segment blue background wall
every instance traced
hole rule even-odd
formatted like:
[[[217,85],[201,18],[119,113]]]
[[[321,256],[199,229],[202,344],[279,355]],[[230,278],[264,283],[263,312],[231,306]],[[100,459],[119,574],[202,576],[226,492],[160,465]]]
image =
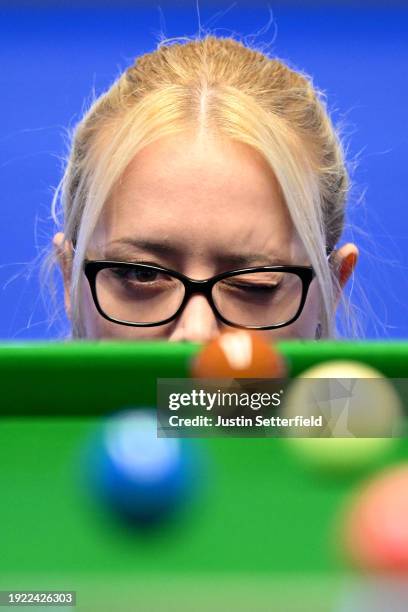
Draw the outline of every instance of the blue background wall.
[[[65,153],[64,130],[77,122],[93,91],[100,94],[139,53],[153,50],[162,29],[167,37],[197,34],[198,22],[195,2],[173,5],[169,3],[132,6],[110,6],[43,7],[29,8],[14,2],[12,8],[3,2],[0,7],[0,338],[18,340],[55,337],[62,328],[49,326],[39,293],[38,256],[49,243],[53,230],[49,212],[53,191],[61,176],[61,156]],[[255,39],[257,43],[268,42],[276,55],[312,75],[317,86],[327,92],[329,106],[335,120],[345,122],[349,159],[358,159],[345,239],[353,239],[360,247],[361,258],[352,292],[368,337],[408,337],[407,307],[408,299],[408,211],[406,191],[408,152],[408,9],[401,5],[329,6],[300,6],[258,2],[250,5],[239,1],[235,3],[218,2],[208,5],[200,3],[201,24],[224,36],[233,32],[249,35],[261,30],[269,21],[272,8],[273,23]],[[211,20],[221,10],[226,14]]]

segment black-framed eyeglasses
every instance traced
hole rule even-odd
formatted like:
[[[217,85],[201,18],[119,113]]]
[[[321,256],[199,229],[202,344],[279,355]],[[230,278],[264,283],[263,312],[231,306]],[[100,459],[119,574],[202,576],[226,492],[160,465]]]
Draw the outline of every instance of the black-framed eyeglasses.
[[[311,266],[286,265],[253,267],[225,272],[204,280],[195,280],[175,271],[160,266],[119,261],[96,260],[92,261],[85,259],[83,269],[88,281],[95,305],[100,315],[110,321],[118,324],[137,327],[151,327],[170,323],[182,313],[190,297],[195,294],[204,295],[217,318],[227,325],[238,328],[262,330],[280,328],[291,324],[300,316],[306,301],[308,291],[315,274]]]

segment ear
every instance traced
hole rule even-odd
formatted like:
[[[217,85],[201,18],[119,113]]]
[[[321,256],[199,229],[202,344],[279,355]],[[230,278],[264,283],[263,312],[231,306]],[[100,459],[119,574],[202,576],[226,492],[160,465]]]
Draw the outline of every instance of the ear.
[[[336,306],[340,298],[341,292],[354,271],[359,255],[358,247],[352,243],[348,243],[332,253],[333,268],[336,275],[339,287],[336,296]]]
[[[62,232],[59,232],[54,235],[53,242],[54,250],[60,266],[63,278],[64,286],[64,296],[65,308],[68,318],[71,319],[71,307],[70,290],[72,274],[72,270],[73,250],[72,243],[69,243]]]

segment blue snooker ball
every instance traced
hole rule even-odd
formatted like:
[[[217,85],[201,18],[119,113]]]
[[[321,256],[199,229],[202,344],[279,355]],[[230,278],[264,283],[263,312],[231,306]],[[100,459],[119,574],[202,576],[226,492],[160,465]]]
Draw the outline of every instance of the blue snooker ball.
[[[176,438],[158,437],[156,412],[152,409],[126,409],[108,419],[103,428],[97,450],[94,471],[98,491],[113,510],[131,523],[144,524],[153,524],[175,514],[191,497],[196,479],[197,461],[188,440]]]

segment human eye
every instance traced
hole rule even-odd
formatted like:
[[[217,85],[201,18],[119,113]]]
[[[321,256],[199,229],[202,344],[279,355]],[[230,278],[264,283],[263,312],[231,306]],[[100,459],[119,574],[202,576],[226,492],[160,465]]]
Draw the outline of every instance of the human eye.
[[[260,292],[267,292],[276,291],[280,284],[264,283],[255,282],[247,281],[243,282],[241,281],[231,282],[232,287],[234,287],[243,291]]]
[[[142,284],[153,283],[159,281],[164,275],[158,271],[153,269],[145,268],[141,268],[131,267],[127,268],[123,267],[124,268],[112,268],[111,271],[112,276],[118,280],[127,283]]]
[[[129,295],[140,298],[145,297],[162,295],[167,292],[168,293],[178,288],[179,282],[178,280],[165,272],[146,266],[130,266],[113,267],[103,271],[104,273],[100,280],[111,291],[116,294]]]
[[[278,277],[278,275],[273,273],[252,273],[254,274],[241,275],[224,279],[225,286],[230,289],[244,292],[261,293],[271,293],[277,290],[282,285],[282,278]]]

